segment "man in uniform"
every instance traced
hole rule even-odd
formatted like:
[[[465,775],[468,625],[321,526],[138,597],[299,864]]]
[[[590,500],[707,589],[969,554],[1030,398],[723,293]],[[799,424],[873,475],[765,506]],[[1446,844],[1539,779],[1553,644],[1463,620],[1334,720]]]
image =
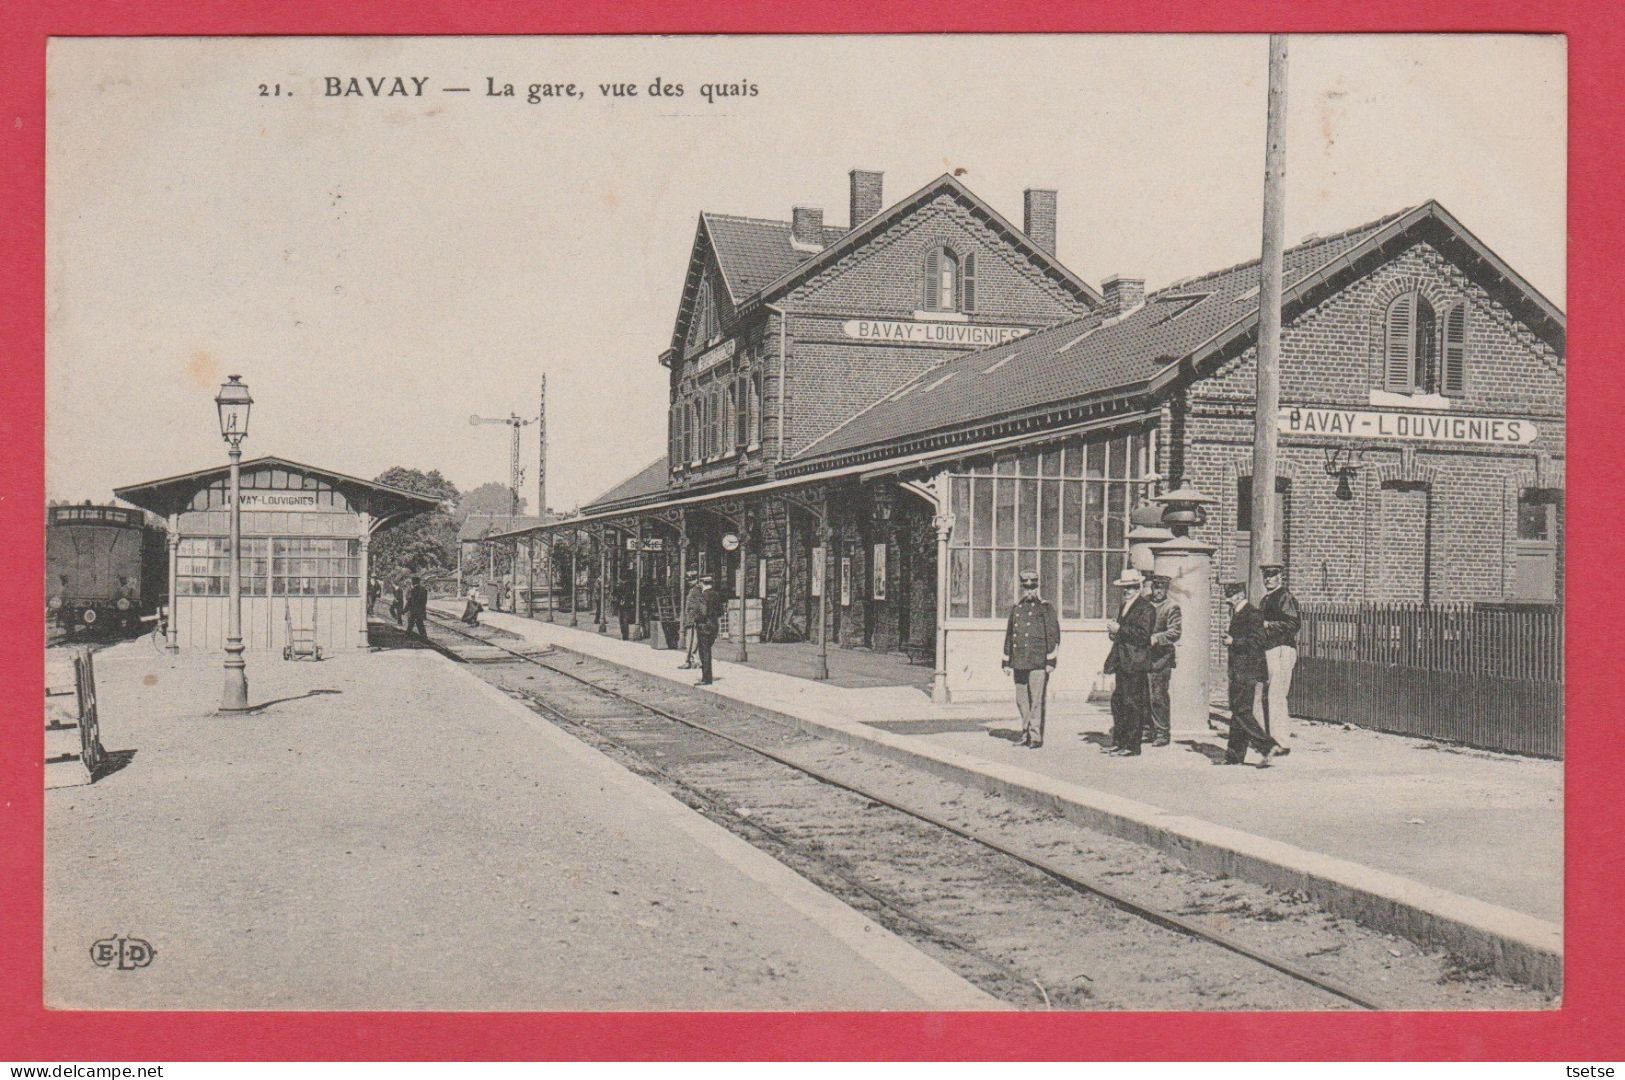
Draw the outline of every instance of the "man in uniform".
[[[1263,726],[1276,740],[1283,740],[1290,736],[1288,698],[1297,656],[1297,641],[1301,623],[1299,604],[1284,584],[1285,566],[1280,563],[1267,563],[1260,567],[1265,592],[1258,606],[1264,622],[1264,648],[1268,674]]]
[[[1238,582],[1226,582],[1222,589],[1232,612],[1224,642],[1228,649],[1229,702],[1231,718],[1225,765],[1243,764],[1249,746],[1257,749],[1263,757],[1262,764],[1267,766],[1271,759],[1289,753],[1259,723],[1254,714],[1254,702],[1267,675],[1264,645],[1266,636],[1265,621],[1260,610],[1249,603],[1244,585]]]
[[[682,622],[682,634],[686,651],[685,662],[681,665],[680,670],[692,670],[695,666],[696,638],[695,626],[688,620],[688,610],[696,593],[701,592],[698,570],[689,569],[686,575],[686,589],[681,616]]]
[[[696,685],[710,685],[713,681],[712,648],[718,635],[722,600],[713,586],[715,580],[707,573],[699,578],[700,589],[691,592],[685,607],[685,619],[695,630],[697,649],[700,657],[702,677]]]
[[[1137,569],[1129,566],[1114,584],[1129,590],[1118,620],[1108,620],[1107,626],[1113,644],[1104,667],[1105,672],[1115,675],[1112,710],[1114,721],[1112,745],[1108,752],[1115,756],[1138,756],[1141,752],[1142,731],[1149,718],[1148,678],[1151,662],[1151,639],[1156,623],[1156,609],[1150,597],[1149,585]]]
[[[1021,598],[1009,611],[1003,649],[1003,670],[1014,677],[1018,710],[1023,723],[1023,732],[1018,744],[1035,748],[1042,746],[1045,726],[1045,702],[1048,673],[1054,670],[1060,639],[1059,621],[1054,606],[1039,595],[1039,578],[1036,571],[1026,570],[1020,572]]]
[[[407,595],[406,603],[407,623],[406,629],[408,633],[415,633],[427,637],[425,622],[428,593],[419,575],[415,574],[411,578],[411,587]]]
[[[1157,614],[1151,641],[1151,654],[1148,689],[1149,736],[1153,747],[1166,747],[1171,743],[1170,706],[1169,690],[1173,669],[1176,665],[1176,645],[1182,635],[1182,615],[1179,603],[1169,597],[1170,578],[1162,573],[1150,576],[1151,586],[1150,597]]]

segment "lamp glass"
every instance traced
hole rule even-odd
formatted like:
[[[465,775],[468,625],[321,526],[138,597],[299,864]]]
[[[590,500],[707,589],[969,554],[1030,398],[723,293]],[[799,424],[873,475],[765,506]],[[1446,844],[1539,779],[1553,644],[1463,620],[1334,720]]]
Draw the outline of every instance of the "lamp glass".
[[[216,399],[222,437],[234,443],[246,436],[252,399],[246,386],[237,375],[231,375],[221,387]]]

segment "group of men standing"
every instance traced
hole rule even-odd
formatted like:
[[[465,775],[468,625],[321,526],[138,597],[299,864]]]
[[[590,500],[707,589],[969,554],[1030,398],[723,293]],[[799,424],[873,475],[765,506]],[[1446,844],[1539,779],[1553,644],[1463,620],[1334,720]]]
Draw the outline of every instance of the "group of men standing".
[[[1169,595],[1170,577],[1127,567],[1114,584],[1126,591],[1116,618],[1106,620],[1111,646],[1103,671],[1114,676],[1111,736],[1102,751],[1117,757],[1139,756],[1144,746],[1165,747],[1171,744],[1170,685],[1182,632],[1180,604]],[[1225,583],[1223,591],[1232,613],[1225,640],[1228,651],[1229,697],[1232,719],[1223,765],[1243,763],[1249,746],[1258,750],[1266,763],[1289,752],[1276,738],[1283,737],[1300,621],[1298,602],[1285,587],[1282,563],[1262,567],[1265,594],[1258,606],[1251,605],[1241,583]],[[1062,638],[1054,606],[1040,595],[1038,573],[1030,570],[1020,573],[1021,597],[1009,612],[1004,643],[1003,669],[1014,678],[1022,729],[1017,745],[1035,748],[1043,745],[1047,686]],[[1263,721],[1254,710],[1258,697]]]
[[[404,576],[397,576],[388,586],[390,596],[389,617],[399,625],[403,625],[408,632],[427,636],[425,623],[428,597],[428,590],[419,574],[411,574],[408,579]],[[369,608],[375,604],[384,590],[384,584],[375,579],[369,583]]]

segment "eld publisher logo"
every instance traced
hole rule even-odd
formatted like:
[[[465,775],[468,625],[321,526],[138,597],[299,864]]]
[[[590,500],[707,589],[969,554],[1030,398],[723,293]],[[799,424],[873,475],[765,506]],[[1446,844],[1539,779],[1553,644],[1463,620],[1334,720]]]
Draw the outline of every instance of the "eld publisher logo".
[[[155,955],[155,950],[146,940],[130,937],[119,937],[98,940],[90,948],[91,959],[99,967],[115,967],[119,970],[132,970],[149,966]]]

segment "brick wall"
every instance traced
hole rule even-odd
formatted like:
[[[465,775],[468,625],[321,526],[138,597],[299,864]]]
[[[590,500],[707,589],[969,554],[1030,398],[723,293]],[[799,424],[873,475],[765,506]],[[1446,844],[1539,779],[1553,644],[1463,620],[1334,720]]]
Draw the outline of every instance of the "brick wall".
[[[863,408],[942,360],[967,350],[950,346],[878,344],[852,340],[842,335],[842,322],[855,318],[910,321],[923,305],[923,266],[928,250],[947,242],[960,254],[976,252],[976,306],[967,318],[973,323],[1041,328],[1085,312],[1087,307],[957,200],[944,194],[788,294],[782,305],[789,311],[786,450],[789,457]]]
[[[1371,391],[1382,386],[1382,315],[1393,296],[1417,288],[1439,309],[1459,298],[1469,302],[1469,369],[1466,393],[1447,412],[1528,418],[1538,426],[1538,438],[1530,445],[1509,447],[1425,442],[1281,438],[1280,469],[1289,486],[1290,587],[1303,601],[1422,600],[1424,571],[1430,601],[1499,600],[1512,588],[1517,494],[1524,485],[1559,486],[1565,444],[1563,359],[1463,272],[1426,244],[1418,244],[1295,319],[1282,332],[1281,403],[1382,410],[1390,406],[1372,404]],[[1222,633],[1228,617],[1219,602],[1218,583],[1245,575],[1236,558],[1237,477],[1250,474],[1256,351],[1252,349],[1189,388],[1163,411],[1158,464],[1180,461],[1194,486],[1219,499],[1197,536],[1218,546],[1214,568],[1214,675],[1223,679]],[[1365,451],[1364,468],[1352,478],[1350,501],[1336,498],[1337,480],[1325,471],[1327,446],[1355,446]]]

